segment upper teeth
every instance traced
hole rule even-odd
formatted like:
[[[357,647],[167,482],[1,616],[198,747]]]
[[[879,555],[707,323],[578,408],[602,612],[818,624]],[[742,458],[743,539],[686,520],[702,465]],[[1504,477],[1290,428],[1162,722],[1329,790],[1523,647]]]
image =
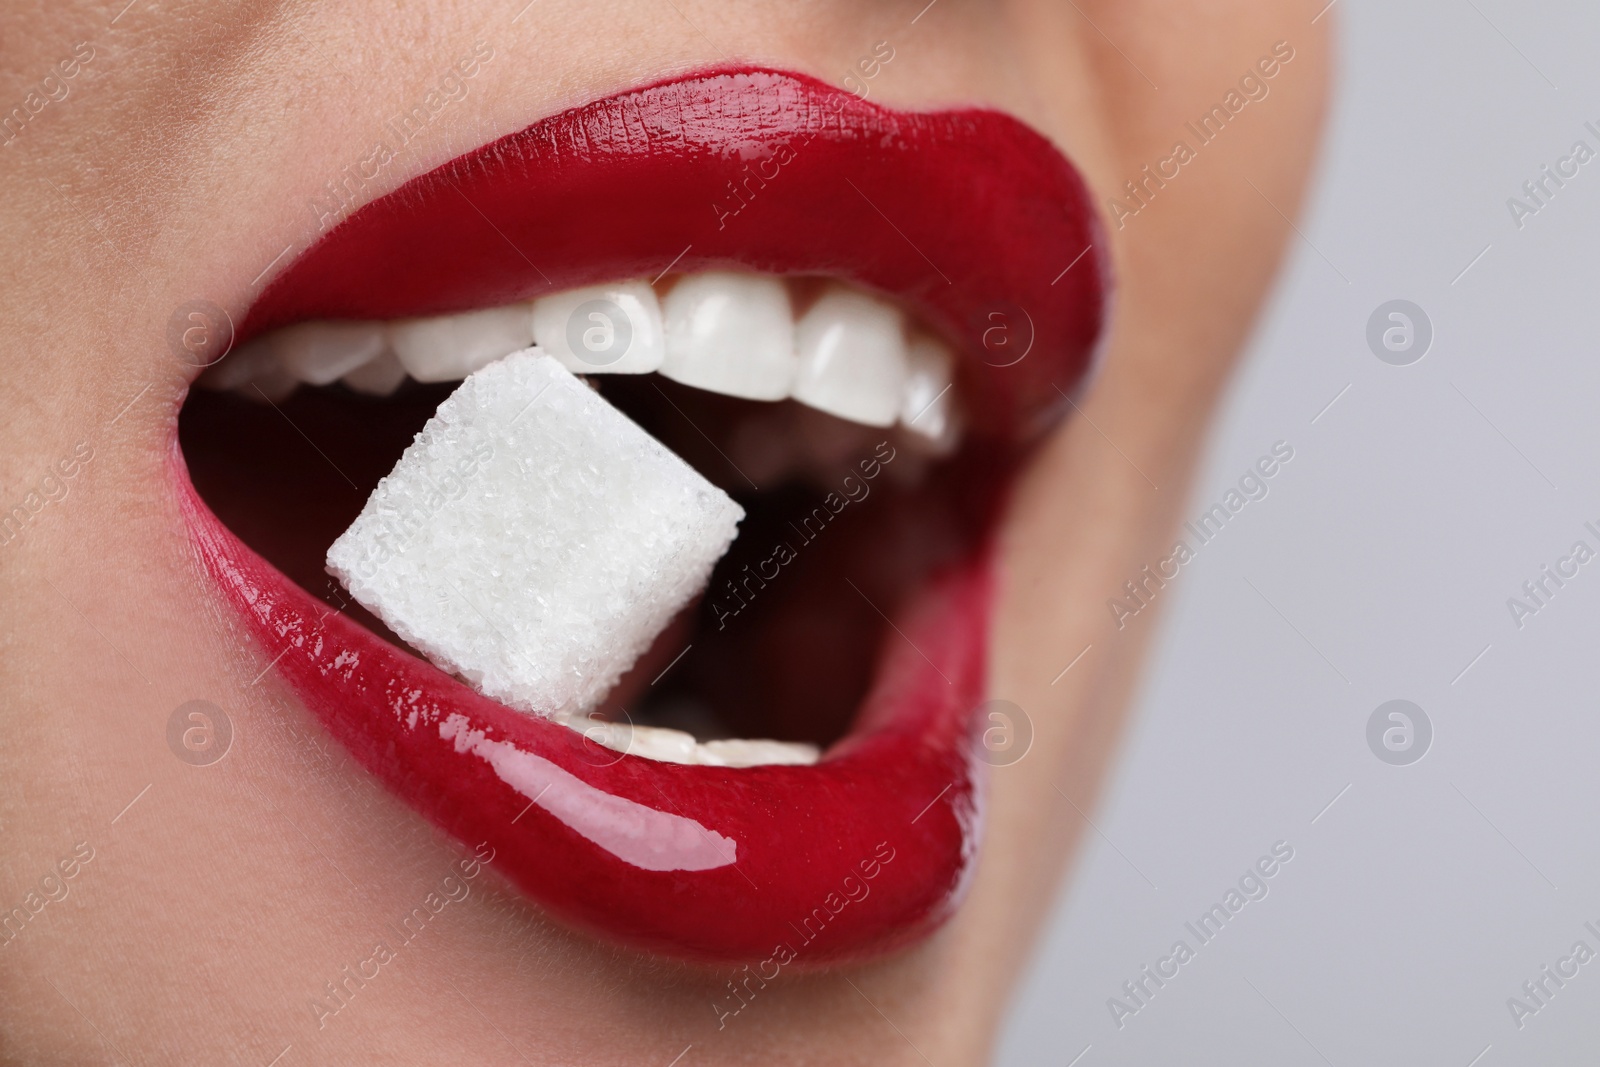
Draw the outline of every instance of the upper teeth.
[[[650,373],[660,368],[667,352],[661,305],[649,283],[629,282],[615,285],[585,287],[542,297],[532,303],[532,334],[539,346],[575,373]]]
[[[386,342],[384,331],[373,323],[333,322],[292,326],[280,332],[275,347],[278,362],[298,380],[315,385],[326,385],[367,364],[383,352]]]
[[[425,382],[456,381],[503,356],[536,344],[577,374],[652,373],[713,392],[769,402],[789,398],[849,421],[882,428],[897,423],[941,452],[952,448],[961,431],[951,387],[954,360],[946,345],[921,333],[909,334],[901,312],[878,297],[830,283],[796,322],[790,287],[774,277],[728,272],[709,272],[682,277],[661,299],[649,283],[633,281],[567,290],[524,303],[396,322],[311,322],[291,326],[250,342],[202,375],[200,384],[280,400],[301,383],[324,385],[339,379],[358,392],[388,396],[409,376]]]
[[[796,334],[800,365],[792,396],[801,402],[850,420],[876,426],[892,426],[899,413],[909,371],[907,349],[899,314],[894,308],[863,294],[836,287],[823,294],[798,323]]]
[[[457,381],[510,353],[532,345],[531,313],[527,305],[509,305],[435,317],[404,320],[388,325],[389,342],[405,369],[419,382]]]
[[[791,395],[796,367],[793,319],[787,289],[775,279],[753,275],[708,273],[685,278],[668,293],[665,304],[668,349],[660,370],[664,376],[703,389],[756,400],[779,400]]]

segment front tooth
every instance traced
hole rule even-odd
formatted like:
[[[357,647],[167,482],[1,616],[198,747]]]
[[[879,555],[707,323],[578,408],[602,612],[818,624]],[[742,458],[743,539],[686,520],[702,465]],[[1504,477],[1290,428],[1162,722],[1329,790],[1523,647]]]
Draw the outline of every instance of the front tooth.
[[[800,320],[795,331],[800,369],[792,392],[796,400],[844,419],[875,426],[891,426],[898,416],[908,370],[906,347],[900,315],[894,308],[870,296],[837,286],[824,293]]]
[[[919,337],[910,344],[908,355],[909,373],[906,381],[899,417],[902,426],[919,438],[937,454],[948,454],[959,440],[959,422],[953,385],[954,358],[946,346],[931,338]]]
[[[316,386],[327,385],[367,363],[382,352],[385,344],[382,326],[375,323],[353,322],[307,322],[281,330],[272,338],[272,347],[284,368],[301,381]]]
[[[708,765],[734,767],[748,767],[762,765],[813,765],[820,759],[820,750],[812,744],[761,739],[727,739],[704,742],[699,745],[699,762]]]
[[[389,343],[407,372],[419,381],[430,382],[458,380],[501,357],[532,345],[531,311],[525,303],[448,315],[398,321],[389,327]]]
[[[788,396],[795,375],[794,328],[787,290],[781,282],[773,278],[729,272],[708,272],[683,278],[663,300],[666,341],[666,356],[659,369],[661,375],[691,386],[748,399],[779,400]]]
[[[392,395],[407,378],[406,370],[392,350],[386,350],[371,361],[345,374],[341,379],[343,383],[355,392],[373,396],[384,397]]]
[[[661,304],[650,284],[640,281],[614,285],[583,287],[535,299],[531,312],[534,343],[574,373],[650,373],[660,368],[666,352]]]

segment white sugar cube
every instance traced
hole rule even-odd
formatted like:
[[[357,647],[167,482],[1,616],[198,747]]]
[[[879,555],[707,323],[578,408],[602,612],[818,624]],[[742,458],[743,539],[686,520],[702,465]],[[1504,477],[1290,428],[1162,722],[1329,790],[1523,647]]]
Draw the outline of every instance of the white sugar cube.
[[[444,402],[327,554],[327,569],[398,635],[443,669],[459,675],[480,692],[516,708],[548,715],[592,710],[679,610],[707,584],[712,567],[730,545],[744,512],[735,502],[551,358],[529,348],[473,372]]]

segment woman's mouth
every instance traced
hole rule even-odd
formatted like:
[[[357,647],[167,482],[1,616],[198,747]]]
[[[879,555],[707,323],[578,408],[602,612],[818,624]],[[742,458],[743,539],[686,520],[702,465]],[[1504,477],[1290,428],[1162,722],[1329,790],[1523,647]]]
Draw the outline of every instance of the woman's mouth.
[[[182,412],[178,472],[193,538],[205,565],[285,684],[367,770],[423,815],[470,847],[488,843],[497,869],[556,917],[631,946],[687,959],[807,965],[880,953],[929,933],[959,904],[981,837],[983,751],[973,721],[985,694],[991,551],[1011,473],[1083,379],[1100,336],[1108,281],[1096,220],[1082,179],[1053,145],[1011,117],[984,109],[910,113],[877,106],[801,74],[727,69],[659,83],[564,112],[459,158],[350,213],[270,284],[240,327],[241,346],[205,372]],[[554,721],[491,701],[412,653],[326,577],[322,557],[455,382],[482,366],[537,342],[743,505],[748,517],[699,602],[680,614],[589,720]],[[625,319],[630,342],[617,351],[614,328]]]

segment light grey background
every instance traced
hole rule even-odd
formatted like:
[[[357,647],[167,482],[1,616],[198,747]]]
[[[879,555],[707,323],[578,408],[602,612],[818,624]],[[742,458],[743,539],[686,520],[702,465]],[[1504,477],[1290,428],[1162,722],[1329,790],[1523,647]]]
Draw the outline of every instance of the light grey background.
[[[1318,178],[1285,274],[1255,336],[1197,482],[1188,514],[1199,514],[1279,439],[1292,444],[1296,456],[1161,595],[1167,615],[1117,768],[1001,1045],[1002,1065],[1225,1064],[1494,1066],[1600,1063],[1600,957],[1588,963],[1519,1030],[1506,1001],[1581,940],[1600,953],[1600,852],[1600,558],[1588,564],[1519,630],[1506,601],[1581,538],[1600,550],[1600,462],[1597,284],[1600,263],[1600,158],[1589,163],[1519,231],[1505,202],[1580,139],[1600,151],[1600,46],[1600,13],[1591,6],[1509,0],[1340,0],[1329,13],[1341,43],[1336,101]],[[1199,944],[1185,929],[1279,839],[1296,850],[1259,902],[1249,903],[1119,1030],[1106,1002],[1180,938]],[[1365,345],[1368,315],[1393,297],[1421,304],[1436,328],[1431,352],[1411,367],[1385,365]],[[1366,747],[1366,719],[1381,702],[1415,700],[1435,726],[1431,751],[1411,767],[1383,764]]]

